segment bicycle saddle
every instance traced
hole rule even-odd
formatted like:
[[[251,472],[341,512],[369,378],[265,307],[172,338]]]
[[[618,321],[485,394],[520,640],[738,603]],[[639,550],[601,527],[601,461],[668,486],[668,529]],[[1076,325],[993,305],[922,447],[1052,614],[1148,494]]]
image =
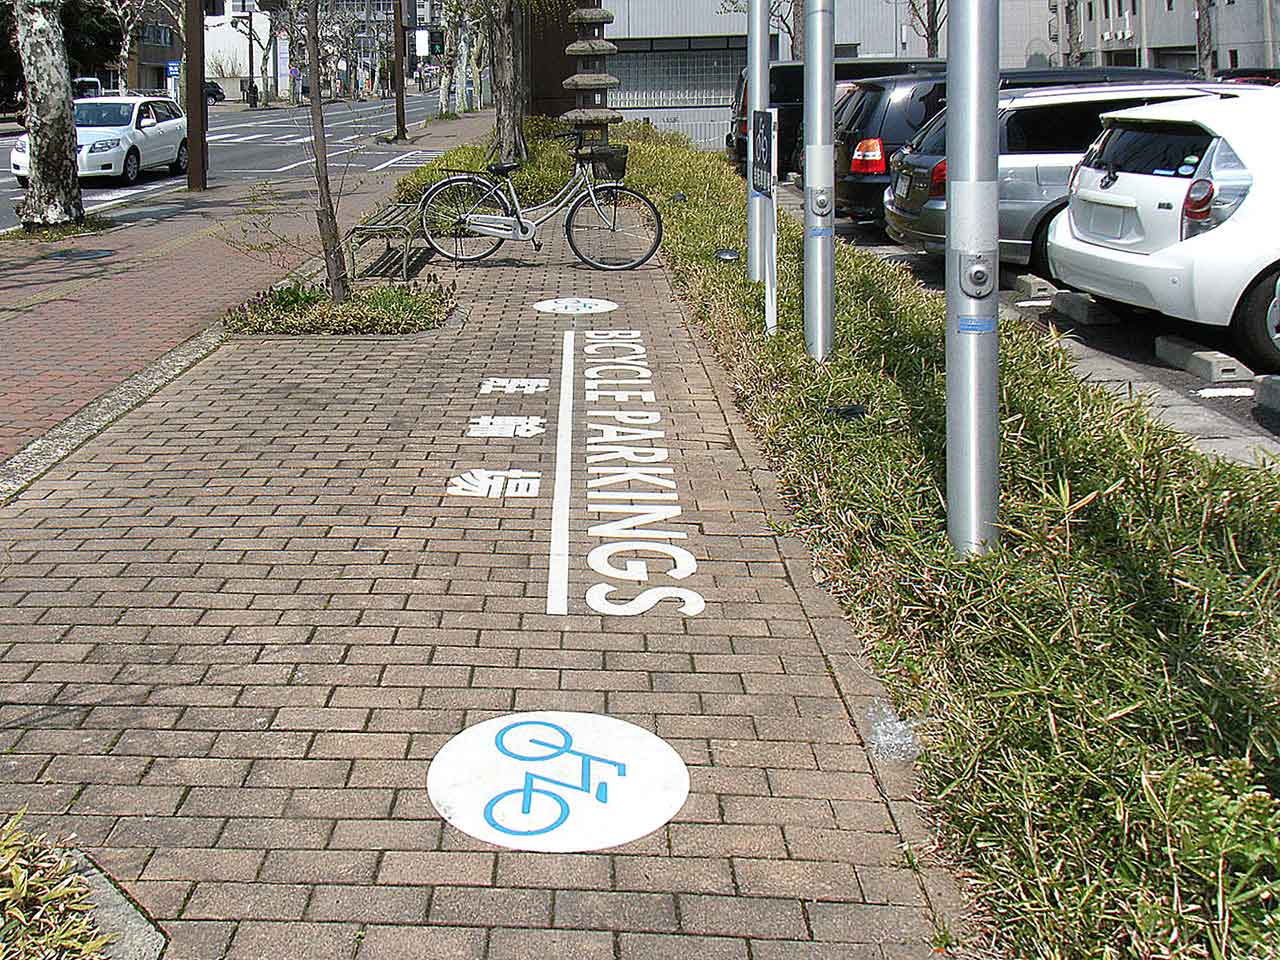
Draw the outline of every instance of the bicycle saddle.
[[[490,164],[487,168],[488,172],[495,176],[505,176],[517,170],[522,166],[521,162],[516,161],[514,162],[502,162]]]

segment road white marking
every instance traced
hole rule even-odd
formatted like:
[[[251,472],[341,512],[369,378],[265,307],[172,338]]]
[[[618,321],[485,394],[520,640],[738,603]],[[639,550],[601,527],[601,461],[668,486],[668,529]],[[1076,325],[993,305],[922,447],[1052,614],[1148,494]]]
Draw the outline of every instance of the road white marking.
[[[402,168],[416,168],[441,156],[444,152],[436,150],[420,150],[398,155],[378,166],[371,168],[370,172],[376,172],[389,167]]]
[[[575,332],[571,330],[563,333],[562,360],[557,427],[552,524],[547,593],[547,613],[551,615],[568,615],[569,528],[571,492],[573,412],[574,398]]]

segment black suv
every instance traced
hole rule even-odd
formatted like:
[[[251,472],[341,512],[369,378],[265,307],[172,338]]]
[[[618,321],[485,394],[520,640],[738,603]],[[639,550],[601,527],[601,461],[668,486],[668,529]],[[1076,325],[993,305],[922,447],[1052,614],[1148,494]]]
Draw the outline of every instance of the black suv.
[[[779,111],[779,174],[789,173],[803,117],[804,81],[804,61],[778,61],[769,64],[770,88],[769,105]],[[896,59],[867,57],[863,58],[837,58],[834,63],[834,78],[837,83],[869,77],[918,71],[942,71],[946,63],[938,59]],[[747,152],[747,108],[746,69],[739,74],[734,99],[731,131],[726,137],[726,153],[737,164],[740,171],[745,171]]]
[[[907,144],[946,104],[946,74],[912,74],[862,80],[837,103],[835,121],[837,211],[861,223],[884,223],[883,195],[890,181],[889,162],[894,153]],[[1000,71],[1000,89],[1015,89],[1101,83],[1185,80],[1188,75],[1180,71],[1124,67],[1061,69],[1024,68]]]
[[[215,104],[226,100],[226,95],[221,85],[214,81],[206,80],[204,83],[204,92],[207,104],[212,107]]]

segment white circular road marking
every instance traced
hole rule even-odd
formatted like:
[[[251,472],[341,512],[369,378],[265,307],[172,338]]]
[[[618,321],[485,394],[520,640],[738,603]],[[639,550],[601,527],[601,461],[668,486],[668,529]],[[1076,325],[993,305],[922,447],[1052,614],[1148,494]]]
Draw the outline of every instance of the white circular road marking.
[[[533,308],[538,312],[564,315],[587,315],[608,313],[619,308],[618,304],[610,300],[589,298],[569,297],[565,297],[537,302]]]
[[[669,822],[680,810],[689,794],[688,768],[670,745],[642,728],[616,718],[588,713],[550,711],[507,715],[483,721],[454,736],[438,751],[428,770],[427,787],[432,804],[445,820],[471,837],[506,848],[544,852],[580,852],[612,848],[646,836]]]

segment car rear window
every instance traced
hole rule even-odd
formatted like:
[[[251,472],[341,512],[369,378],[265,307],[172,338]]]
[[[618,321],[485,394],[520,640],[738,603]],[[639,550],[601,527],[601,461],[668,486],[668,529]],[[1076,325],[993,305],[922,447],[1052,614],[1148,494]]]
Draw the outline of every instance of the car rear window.
[[[1010,112],[1006,125],[1006,152],[1010,154],[1034,154],[1083,153],[1102,131],[1101,116],[1108,112],[1137,105],[1143,101],[1129,98],[1121,100],[1098,100],[1079,103],[1066,103],[1014,110]]]
[[[883,87],[860,84],[852,94],[844,115],[844,122],[838,127],[839,135],[861,138],[865,136],[876,136],[877,132],[869,129],[878,109],[885,92]]]
[[[912,142],[912,147],[915,151],[928,155],[945,156],[947,152],[946,125],[946,113],[940,113],[922,129]]]
[[[798,103],[802,103],[804,99],[804,75],[803,68],[793,65],[773,67],[770,72],[770,101],[773,106]]]
[[[946,92],[945,82],[934,80],[923,80],[909,85],[900,85],[890,92],[890,100],[880,135],[885,141],[892,143],[906,143],[931,119],[937,114],[944,104]]]
[[[1137,123],[1121,121],[1110,127],[1105,136],[1089,153],[1083,162],[1086,166],[1122,173],[1188,178],[1192,177],[1214,137],[1196,124],[1176,123]]]

